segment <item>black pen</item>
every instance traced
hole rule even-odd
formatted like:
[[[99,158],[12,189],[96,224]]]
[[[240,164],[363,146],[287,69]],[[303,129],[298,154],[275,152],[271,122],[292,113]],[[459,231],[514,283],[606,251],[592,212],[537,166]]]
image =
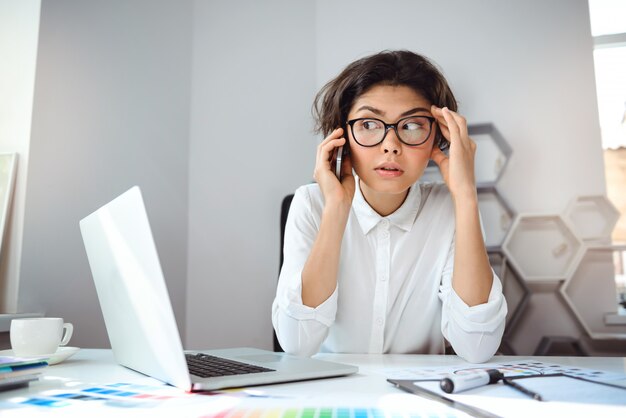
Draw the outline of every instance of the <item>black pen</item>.
[[[476,370],[468,373],[457,375],[452,374],[444,378],[440,381],[440,389],[447,393],[457,393],[463,391],[490,384],[493,384],[500,380],[505,376],[497,369],[488,369],[486,370]]]
[[[542,401],[543,400],[541,396],[537,393],[530,390],[518,384],[511,380],[504,378],[503,379],[502,378],[503,384],[510,386],[515,389],[538,401]]]

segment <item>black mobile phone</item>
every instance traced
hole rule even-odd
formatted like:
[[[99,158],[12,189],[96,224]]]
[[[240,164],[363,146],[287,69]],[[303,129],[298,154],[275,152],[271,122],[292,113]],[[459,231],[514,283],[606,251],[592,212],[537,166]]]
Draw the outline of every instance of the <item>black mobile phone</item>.
[[[349,147],[345,145],[335,149],[334,158],[333,157],[334,165],[334,169],[336,177],[341,181],[342,165],[343,161],[348,153]]]

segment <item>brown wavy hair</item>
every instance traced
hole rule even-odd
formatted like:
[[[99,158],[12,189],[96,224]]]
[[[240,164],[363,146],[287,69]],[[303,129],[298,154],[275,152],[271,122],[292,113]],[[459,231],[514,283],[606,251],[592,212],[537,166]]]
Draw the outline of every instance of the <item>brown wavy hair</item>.
[[[326,136],[338,127],[345,127],[347,122],[347,116],[358,97],[376,85],[405,86],[413,89],[431,103],[439,107],[447,107],[452,111],[457,111],[457,102],[446,80],[440,70],[428,58],[407,50],[390,51],[386,50],[379,53],[362,58],[350,64],[335,78],[327,83],[318,93],[315,98],[312,111],[315,122],[315,131]],[[449,144],[437,127],[435,143],[442,150],[448,148]]]

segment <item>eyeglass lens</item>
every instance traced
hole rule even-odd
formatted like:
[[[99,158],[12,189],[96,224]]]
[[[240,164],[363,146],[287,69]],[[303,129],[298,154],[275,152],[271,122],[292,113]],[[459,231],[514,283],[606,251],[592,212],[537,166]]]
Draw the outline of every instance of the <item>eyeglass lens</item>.
[[[410,145],[418,145],[426,141],[430,133],[431,127],[431,123],[429,119],[424,117],[412,117],[403,119],[398,122],[396,131],[402,141]],[[385,124],[381,121],[377,119],[361,119],[356,121],[352,126],[353,135],[356,141],[365,146],[375,145],[382,141],[385,135],[386,129]]]

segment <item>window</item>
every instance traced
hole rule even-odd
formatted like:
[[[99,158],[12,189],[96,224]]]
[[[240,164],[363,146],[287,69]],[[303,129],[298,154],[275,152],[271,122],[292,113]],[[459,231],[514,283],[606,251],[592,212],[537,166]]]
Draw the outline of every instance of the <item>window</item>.
[[[594,61],[599,113],[608,197],[620,212],[621,216],[612,234],[612,242],[626,243],[626,172],[626,0],[589,0],[591,31],[594,38]],[[625,266],[626,254],[625,245],[616,246],[614,253],[615,276],[620,315],[626,315],[626,277]]]
[[[612,236],[614,242],[626,242],[626,193],[622,192],[626,189],[626,0],[589,0],[591,24],[591,29],[594,40],[594,60],[599,113],[607,184],[607,195],[620,212],[621,216]]]

